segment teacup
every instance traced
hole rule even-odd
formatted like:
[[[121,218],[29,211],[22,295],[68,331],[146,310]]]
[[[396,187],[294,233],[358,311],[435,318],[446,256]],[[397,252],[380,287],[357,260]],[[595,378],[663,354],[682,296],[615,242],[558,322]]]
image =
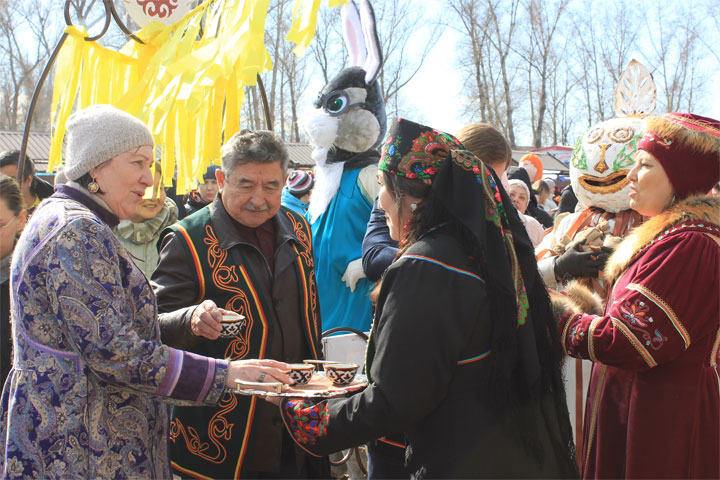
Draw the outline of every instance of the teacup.
[[[357,372],[359,365],[352,363],[328,363],[323,365],[326,375],[332,382],[335,386],[348,386],[353,380]]]
[[[308,383],[312,377],[314,370],[314,366],[306,363],[299,364],[289,364],[290,369],[288,375],[293,381],[295,385],[304,385]]]
[[[221,331],[219,336],[225,338],[230,338],[234,337],[240,333],[240,330],[243,325],[245,320],[245,316],[234,313],[232,314],[224,314],[221,323]]]
[[[325,364],[335,364],[339,362],[335,361],[325,360],[310,359],[306,359],[308,360],[303,360],[303,363],[313,365],[316,370],[318,371],[322,371],[322,366]]]

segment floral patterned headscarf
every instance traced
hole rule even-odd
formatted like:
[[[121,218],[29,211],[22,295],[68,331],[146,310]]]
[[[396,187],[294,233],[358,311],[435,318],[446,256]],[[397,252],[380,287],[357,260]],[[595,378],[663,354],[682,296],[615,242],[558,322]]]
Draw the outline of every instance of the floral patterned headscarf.
[[[467,228],[475,235],[486,253],[485,258],[489,271],[495,273],[505,290],[514,294],[517,306],[517,323],[523,325],[527,316],[528,300],[516,251],[510,222],[495,178],[487,166],[453,136],[414,122],[399,118],[393,123],[382,149],[379,170],[395,175],[413,179],[431,179],[433,191],[443,202],[448,210]]]
[[[511,429],[539,459],[556,454],[558,463],[566,466],[570,476],[578,476],[562,373],[563,352],[557,336],[555,322],[546,288],[538,272],[533,246],[521,221],[507,194],[492,171],[453,136],[404,119],[397,119],[391,127],[381,155],[378,169],[391,175],[431,180],[432,194],[443,204],[455,221],[461,224],[474,235],[483,254],[476,260],[484,271],[489,303],[490,319],[493,324],[490,342],[492,366],[490,380],[486,386],[491,400],[490,407],[496,409],[499,415],[512,405],[523,405],[552,396],[558,428],[552,435],[552,446],[543,443],[536,427],[523,413],[513,418]]]

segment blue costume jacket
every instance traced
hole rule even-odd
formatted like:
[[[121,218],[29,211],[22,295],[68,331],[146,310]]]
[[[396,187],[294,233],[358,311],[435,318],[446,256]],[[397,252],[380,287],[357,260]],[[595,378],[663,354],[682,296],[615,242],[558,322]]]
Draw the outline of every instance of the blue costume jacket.
[[[363,195],[357,181],[361,169],[344,170],[339,189],[324,213],[311,224],[318,290],[320,300],[322,324],[323,330],[341,326],[354,328],[363,331],[369,331],[372,318],[370,295],[373,284],[365,278],[359,280],[354,292],[349,289],[342,278],[348,263],[361,257],[363,240],[372,205]]]

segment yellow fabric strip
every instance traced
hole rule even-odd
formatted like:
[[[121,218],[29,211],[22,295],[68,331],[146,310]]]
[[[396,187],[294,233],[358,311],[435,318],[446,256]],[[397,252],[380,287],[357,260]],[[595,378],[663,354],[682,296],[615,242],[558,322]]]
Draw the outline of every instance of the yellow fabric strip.
[[[108,49],[95,42],[86,41],[87,32],[81,27],[69,27],[65,30],[69,36],[60,51],[57,61],[51,109],[51,146],[48,171],[54,171],[62,162],[62,147],[67,121],[74,107],[80,109],[96,103],[109,103],[137,117],[148,125],[156,143],[162,148],[162,164],[165,171],[177,171],[178,193],[183,194],[206,169],[210,163],[219,161],[221,144],[239,130],[241,109],[245,97],[243,87],[256,84],[257,76],[272,69],[273,63],[265,44],[265,26],[270,0],[217,0],[202,3],[173,25],[167,27],[156,21],[135,33],[145,44],[130,40],[118,51]],[[314,34],[320,0],[296,0],[289,38],[299,44],[294,51],[299,54],[306,49]],[[348,0],[330,0],[330,6],[340,6]],[[171,175],[167,175],[166,184],[171,181]]]

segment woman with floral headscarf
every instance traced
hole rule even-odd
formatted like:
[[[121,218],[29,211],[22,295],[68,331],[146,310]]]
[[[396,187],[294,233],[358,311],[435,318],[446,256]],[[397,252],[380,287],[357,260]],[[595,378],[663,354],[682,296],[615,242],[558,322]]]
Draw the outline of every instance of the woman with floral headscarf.
[[[350,398],[311,403],[305,400],[283,400],[280,408],[289,431],[303,448],[316,455],[364,443],[392,432],[405,432],[408,444],[406,471],[418,478],[481,477],[577,477],[571,433],[560,370],[561,350],[554,332],[550,303],[536,268],[532,245],[506,193],[483,163],[452,136],[400,118],[393,126],[382,152],[379,205],[385,211],[391,236],[402,243],[396,260],[387,270],[378,291],[376,312],[367,352],[369,387]]]

